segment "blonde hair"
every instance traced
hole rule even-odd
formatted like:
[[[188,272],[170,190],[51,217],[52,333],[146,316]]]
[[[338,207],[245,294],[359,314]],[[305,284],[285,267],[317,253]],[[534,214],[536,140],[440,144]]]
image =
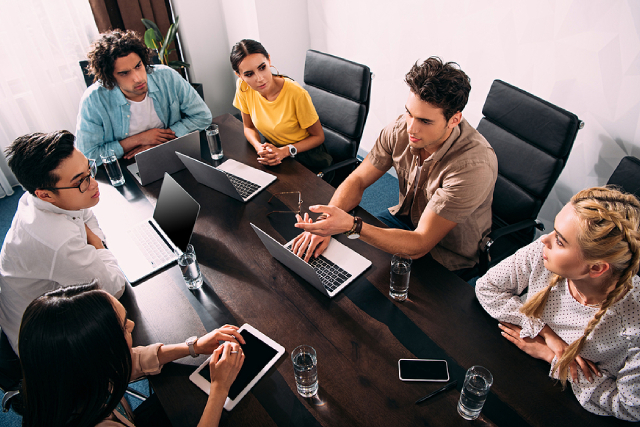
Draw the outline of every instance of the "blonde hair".
[[[610,306],[632,288],[632,279],[638,272],[640,257],[640,203],[634,195],[621,192],[612,187],[593,187],[579,192],[573,196],[570,202],[573,206],[579,223],[578,242],[584,260],[588,262],[602,261],[610,264],[611,277],[617,281],[614,288],[602,302],[598,311],[586,326],[582,337],[570,344],[552,370],[557,370],[559,378],[564,386],[568,377],[569,367],[583,348],[587,338],[600,321]],[[529,317],[540,318],[551,291],[564,277],[554,274],[548,286],[537,293],[522,306],[520,311]]]

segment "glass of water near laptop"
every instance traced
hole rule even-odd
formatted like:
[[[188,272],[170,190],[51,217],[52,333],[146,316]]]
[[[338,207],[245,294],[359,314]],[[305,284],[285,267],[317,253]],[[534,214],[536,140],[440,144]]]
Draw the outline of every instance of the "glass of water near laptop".
[[[311,397],[317,394],[318,388],[317,365],[317,357],[315,349],[313,347],[306,345],[300,345],[293,350],[291,354],[292,363],[293,363],[295,379],[298,393],[305,398]]]
[[[208,144],[211,154],[212,160],[219,160],[223,158],[223,151],[220,137],[219,132],[219,128],[217,124],[212,124],[207,127],[205,131]]]
[[[188,289],[192,290],[199,289],[203,283],[202,275],[198,264],[193,246],[189,244],[184,252],[180,253],[176,252],[178,256],[178,263],[187,287]]]
[[[398,253],[393,255],[391,262],[390,281],[390,289],[389,293],[390,297],[397,301],[404,301],[407,299],[409,286],[410,275],[412,260],[407,254]]]
[[[485,368],[481,366],[472,366],[466,373],[464,383],[457,408],[458,412],[464,419],[471,420],[475,420],[479,416],[493,382],[492,374]]]
[[[112,186],[116,187],[124,184],[125,180],[114,150],[107,150],[105,155],[100,156],[104,165]]]

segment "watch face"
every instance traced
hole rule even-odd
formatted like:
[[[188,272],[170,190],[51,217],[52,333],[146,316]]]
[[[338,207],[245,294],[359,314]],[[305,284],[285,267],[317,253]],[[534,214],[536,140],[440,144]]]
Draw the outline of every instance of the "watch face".
[[[291,155],[294,156],[297,154],[297,149],[293,145],[289,145],[289,150]]]
[[[348,238],[351,239],[358,239],[360,236],[360,234],[356,233],[355,233],[348,235]]]

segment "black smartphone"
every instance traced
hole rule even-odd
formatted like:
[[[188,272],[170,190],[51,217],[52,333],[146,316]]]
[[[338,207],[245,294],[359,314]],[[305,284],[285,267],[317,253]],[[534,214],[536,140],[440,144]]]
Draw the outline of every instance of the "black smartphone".
[[[414,359],[401,359],[398,361],[399,373],[399,379],[403,381],[424,381],[445,382],[449,380],[448,366],[446,360]]]

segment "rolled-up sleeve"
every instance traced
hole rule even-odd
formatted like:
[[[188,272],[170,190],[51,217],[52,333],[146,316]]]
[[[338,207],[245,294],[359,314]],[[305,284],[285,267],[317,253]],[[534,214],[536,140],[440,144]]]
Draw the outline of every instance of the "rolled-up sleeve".
[[[132,371],[131,380],[134,380],[142,376],[151,375],[155,375],[161,372],[162,366],[159,362],[158,357],[158,350],[164,344],[160,343],[147,346],[135,347],[131,349],[132,365]]]

